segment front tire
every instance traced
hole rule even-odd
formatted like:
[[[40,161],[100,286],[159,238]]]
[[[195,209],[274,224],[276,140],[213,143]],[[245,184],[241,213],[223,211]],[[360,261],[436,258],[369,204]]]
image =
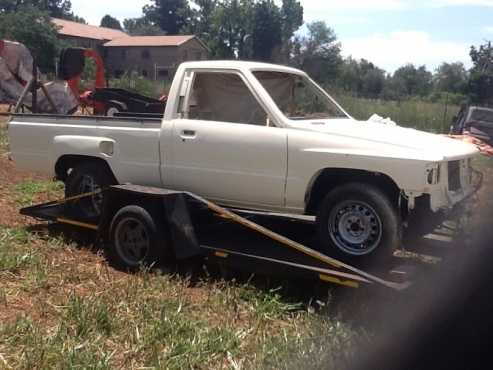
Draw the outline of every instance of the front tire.
[[[343,261],[353,263],[377,260],[384,260],[392,256],[394,250],[401,245],[401,223],[396,209],[388,197],[377,188],[368,184],[356,183],[350,183],[338,187],[328,193],[322,203],[317,216],[317,228],[322,251]]]

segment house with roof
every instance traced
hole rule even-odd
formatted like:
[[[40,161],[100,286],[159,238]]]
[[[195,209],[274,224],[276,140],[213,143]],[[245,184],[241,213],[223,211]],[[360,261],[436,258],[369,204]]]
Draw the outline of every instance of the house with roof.
[[[98,51],[104,60],[108,75],[118,77],[127,72],[136,72],[147,78],[155,80],[165,80],[172,77],[178,65],[185,61],[206,60],[209,55],[209,49],[200,39],[193,35],[142,36],[131,36],[122,31],[109,28],[93,26],[60,19],[51,18],[58,31],[58,37],[76,47],[88,48]]]
[[[102,47],[106,42],[119,38],[128,37],[128,34],[122,31],[104,27],[99,27],[61,19],[55,18],[50,18],[57,29],[59,39],[66,41],[72,45],[72,46],[93,49],[100,52]]]
[[[169,36],[137,36],[115,39],[104,44],[104,57],[110,73],[116,76],[120,75],[126,71],[136,71],[143,76],[155,80],[162,80],[171,78],[179,64],[186,61],[207,60],[209,51],[206,45],[194,35],[171,35]]]

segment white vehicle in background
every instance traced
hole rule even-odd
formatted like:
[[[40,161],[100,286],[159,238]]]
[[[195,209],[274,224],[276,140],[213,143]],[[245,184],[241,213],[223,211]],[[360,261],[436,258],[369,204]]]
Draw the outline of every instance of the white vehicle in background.
[[[345,259],[358,260],[387,255],[400,245],[403,224],[414,222],[412,215],[439,214],[452,209],[474,192],[471,159],[479,153],[474,146],[437,135],[381,123],[355,120],[302,71],[282,66],[247,62],[222,61],[186,62],[178,68],[170,92],[165,114],[161,121],[150,119],[28,115],[15,116],[8,125],[12,155],[19,167],[51,174],[66,183],[66,196],[89,192],[110,184],[129,183],[190,191],[227,207],[278,213],[316,216],[321,251]],[[79,202],[77,212],[86,218],[97,218],[101,200],[96,197],[87,202]]]

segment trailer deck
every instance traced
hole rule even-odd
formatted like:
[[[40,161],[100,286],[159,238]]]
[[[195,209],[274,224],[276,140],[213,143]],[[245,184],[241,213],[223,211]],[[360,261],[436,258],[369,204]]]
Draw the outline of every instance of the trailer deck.
[[[405,265],[400,267],[395,260],[389,265],[379,266],[378,270],[370,272],[335,259],[314,249],[313,232],[309,223],[303,223],[287,220],[280,222],[268,217],[256,216],[242,216],[191,193],[171,190],[131,185],[117,185],[101,190],[104,199],[101,216],[98,220],[84,220],[76,218],[71,214],[69,204],[96,195],[91,193],[21,209],[21,214],[42,220],[71,225],[95,232],[96,239],[104,243],[111,243],[109,229],[113,218],[119,209],[129,205],[149,203],[160,212],[154,214],[170,232],[172,249],[177,260],[186,260],[192,258],[201,258],[209,262],[255,273],[314,279],[329,283],[355,288],[366,285],[380,286],[399,291],[412,285],[410,271],[417,270]],[[279,233],[284,230],[288,230],[288,236],[284,236]]]

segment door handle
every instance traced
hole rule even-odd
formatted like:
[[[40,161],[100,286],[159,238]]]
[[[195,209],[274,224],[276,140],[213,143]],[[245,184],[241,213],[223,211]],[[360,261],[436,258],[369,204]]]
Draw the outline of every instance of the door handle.
[[[194,130],[182,130],[180,136],[180,137],[183,141],[187,140],[191,140],[196,138],[196,131]]]

